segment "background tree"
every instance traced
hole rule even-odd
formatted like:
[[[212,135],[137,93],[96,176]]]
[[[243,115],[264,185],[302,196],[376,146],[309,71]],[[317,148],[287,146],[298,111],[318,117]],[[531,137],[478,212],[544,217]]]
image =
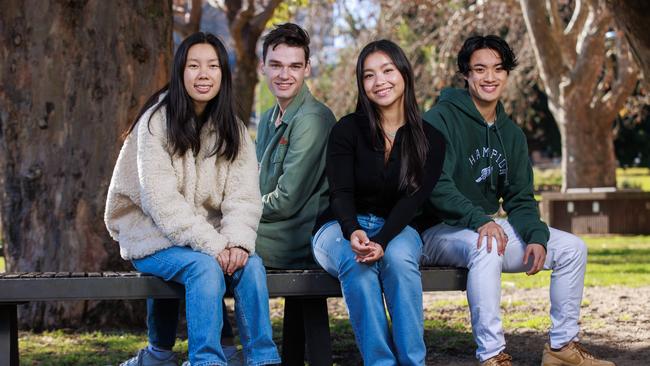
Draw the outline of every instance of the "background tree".
[[[606,44],[606,33],[612,25],[611,17],[605,8],[604,2],[599,0],[575,1],[571,18],[567,23],[562,19],[558,3],[554,1],[520,0],[529,35],[534,49],[539,72],[548,100],[549,107],[559,127],[562,138],[562,162],[563,184],[561,188],[616,186],[616,158],[614,152],[612,123],[636,85],[637,76],[625,39],[618,33],[611,41],[611,46]]]
[[[121,135],[146,99],[167,80],[171,54],[171,2],[158,0],[70,1],[43,0],[38,2],[3,1],[0,17],[0,189],[2,196],[2,233],[7,270],[18,272],[99,271],[131,268],[126,261],[120,260],[118,246],[108,235],[103,220],[106,193],[113,167],[122,142]],[[96,325],[129,316],[130,303],[126,303],[117,311],[101,311],[100,303],[79,302],[49,303],[20,307],[20,317],[23,324],[36,328],[55,326],[76,326],[83,320]]]
[[[647,15],[650,14],[650,2],[643,0],[607,0],[607,5],[614,17],[619,28],[625,31],[625,36],[631,46],[633,53],[638,64],[643,71],[646,89],[650,86],[650,33],[647,28]]]

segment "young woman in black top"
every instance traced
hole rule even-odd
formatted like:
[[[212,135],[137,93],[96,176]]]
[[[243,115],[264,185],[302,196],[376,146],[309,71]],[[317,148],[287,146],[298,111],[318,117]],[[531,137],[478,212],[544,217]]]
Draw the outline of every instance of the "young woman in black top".
[[[444,139],[438,131],[422,121],[415,97],[412,67],[400,47],[388,40],[379,40],[366,45],[358,58],[356,70],[358,90],[357,111],[341,119],[332,129],[329,139],[327,155],[327,172],[330,188],[330,208],[320,216],[313,242],[314,254],[317,261],[326,271],[340,280],[356,339],[365,364],[370,365],[424,365],[426,349],[423,338],[422,286],[418,264],[421,253],[422,243],[418,232],[409,225],[419,207],[429,196],[440,174],[444,157]],[[391,334],[384,304],[384,296],[392,322]]]

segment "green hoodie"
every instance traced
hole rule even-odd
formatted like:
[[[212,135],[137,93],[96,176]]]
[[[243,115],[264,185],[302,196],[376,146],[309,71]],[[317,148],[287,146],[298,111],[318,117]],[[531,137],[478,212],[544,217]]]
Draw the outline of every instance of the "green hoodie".
[[[549,236],[549,228],[540,219],[537,204],[533,194],[533,176],[525,136],[522,130],[507,116],[501,103],[497,104],[497,121],[491,126],[487,124],[475,106],[467,90],[463,89],[444,89],[436,105],[422,116],[446,137],[447,149],[442,175],[433,191],[429,202],[433,207],[435,215],[449,225],[465,227],[475,230],[490,221],[499,208],[499,200],[503,199],[503,209],[508,213],[508,220],[515,230],[527,244],[536,243],[546,246]]]

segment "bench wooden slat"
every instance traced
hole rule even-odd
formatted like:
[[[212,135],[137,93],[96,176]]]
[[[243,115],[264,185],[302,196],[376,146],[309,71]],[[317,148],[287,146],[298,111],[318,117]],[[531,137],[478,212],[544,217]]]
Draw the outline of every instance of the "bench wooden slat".
[[[81,273],[60,272],[39,273],[26,274],[22,276],[0,277],[0,302],[44,301],[55,300],[92,300],[162,298],[179,298],[184,296],[183,287],[177,284],[166,282],[156,277],[136,272],[104,272],[100,278],[94,273],[90,273],[86,276],[76,276]],[[306,271],[267,271],[267,284],[270,297],[341,297],[340,282],[322,270],[308,270]],[[463,268],[421,268],[423,291],[465,290],[467,271]]]

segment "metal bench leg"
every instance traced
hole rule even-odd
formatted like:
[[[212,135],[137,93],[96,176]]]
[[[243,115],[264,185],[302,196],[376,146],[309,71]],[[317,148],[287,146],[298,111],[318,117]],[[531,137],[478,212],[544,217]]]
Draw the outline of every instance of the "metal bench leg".
[[[17,323],[17,308],[16,304],[0,304],[0,365],[15,366],[19,366],[18,340]]]
[[[304,366],[304,359],[305,337],[303,322],[303,318],[302,299],[294,297],[286,297],[285,301],[283,323],[282,348],[282,366],[292,366],[297,365]]]
[[[303,315],[308,356],[310,366],[333,365],[327,305],[327,298],[312,298],[310,299],[304,299],[302,303],[303,307],[302,311]]]

